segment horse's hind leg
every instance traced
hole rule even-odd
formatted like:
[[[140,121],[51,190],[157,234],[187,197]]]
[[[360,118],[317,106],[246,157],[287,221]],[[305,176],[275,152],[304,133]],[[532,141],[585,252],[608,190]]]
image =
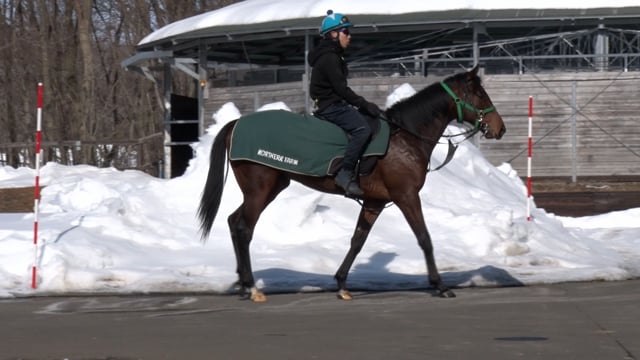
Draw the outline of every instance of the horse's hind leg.
[[[375,204],[365,201],[360,212],[356,228],[352,237],[349,250],[335,275],[338,287],[338,298],[345,300],[351,300],[352,296],[346,288],[346,280],[350,269],[356,257],[361,250],[374,223],[384,208],[384,204],[375,203]]]
[[[251,290],[251,299],[255,301],[265,301],[264,295],[259,292],[255,286],[250,259],[249,246],[252,238],[254,226],[249,226],[243,211],[245,205],[244,203],[228,217],[228,222],[235,253],[237,266],[236,271],[239,277],[238,282],[241,294],[244,294],[247,290]]]
[[[250,299],[257,302],[266,301],[265,295],[255,286],[250,257],[250,245],[255,227],[261,213],[266,207],[289,183],[289,179],[272,169],[256,165],[245,169],[254,171],[244,171],[251,175],[251,181],[244,181],[248,178],[241,172],[234,169],[238,183],[243,193],[243,204],[227,218],[233,243],[237,263],[238,283],[241,288],[241,293],[250,290]]]

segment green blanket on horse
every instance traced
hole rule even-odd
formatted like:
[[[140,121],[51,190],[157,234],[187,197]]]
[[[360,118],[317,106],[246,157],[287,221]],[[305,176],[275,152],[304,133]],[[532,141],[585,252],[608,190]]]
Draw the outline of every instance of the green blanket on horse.
[[[289,172],[315,176],[321,176],[334,175],[335,162],[343,157],[346,147],[348,138],[345,132],[333,123],[308,115],[301,115],[282,110],[269,110],[255,113],[241,117],[238,121],[233,131],[229,156],[231,160],[247,160]],[[389,141],[390,130],[386,121],[377,120],[380,124],[379,130],[367,147],[363,156],[382,156],[386,153]]]

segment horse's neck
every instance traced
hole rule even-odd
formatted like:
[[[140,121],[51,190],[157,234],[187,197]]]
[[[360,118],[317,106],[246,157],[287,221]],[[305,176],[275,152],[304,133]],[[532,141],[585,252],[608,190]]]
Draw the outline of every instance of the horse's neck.
[[[415,144],[428,158],[443,134],[450,121],[457,117],[457,113],[455,101],[447,95],[441,87],[438,85],[429,91],[420,95],[424,97],[432,104],[417,111],[413,111],[409,108],[398,109],[399,113],[398,116],[400,121],[397,125],[423,144]]]
[[[423,158],[424,163],[428,163],[432,153],[435,147],[439,141],[447,126],[448,122],[443,120],[433,118],[428,120],[428,123],[418,129],[409,130],[405,128],[400,128],[403,130],[398,135],[404,139],[403,141],[410,145],[405,151],[415,154],[415,155]]]
[[[437,89],[442,92],[442,95],[438,94],[438,96],[443,96],[447,99],[438,104],[438,109],[428,116],[431,116],[432,118],[430,122],[432,126],[429,131],[433,131],[432,135],[439,139],[441,138],[450,122],[458,117],[457,109],[456,105],[456,101],[451,97],[440,87]]]
[[[437,140],[439,140],[444,133],[450,121],[450,114],[447,113],[447,116],[438,116],[433,118],[428,129],[429,135]]]
[[[427,139],[431,139],[436,143],[444,133],[449,123],[453,117],[452,109],[455,109],[455,103],[451,101],[446,102],[446,108],[443,103],[443,108],[434,109],[430,114],[423,114],[425,126],[421,126],[421,136]]]

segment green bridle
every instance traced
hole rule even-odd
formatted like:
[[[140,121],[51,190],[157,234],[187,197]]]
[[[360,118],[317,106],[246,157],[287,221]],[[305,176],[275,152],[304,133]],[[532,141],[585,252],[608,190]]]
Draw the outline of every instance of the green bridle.
[[[463,123],[463,108],[475,112],[477,117],[473,128],[483,130],[479,127],[483,124],[483,119],[484,115],[490,113],[491,111],[495,111],[495,107],[493,106],[483,109],[478,109],[473,105],[461,99],[452,91],[448,85],[443,82],[439,83],[444,89],[454,100],[456,104],[458,117],[457,120],[459,123]]]

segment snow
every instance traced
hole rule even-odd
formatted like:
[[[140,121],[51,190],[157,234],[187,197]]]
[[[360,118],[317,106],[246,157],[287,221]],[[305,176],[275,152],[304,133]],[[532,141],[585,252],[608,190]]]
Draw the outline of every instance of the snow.
[[[183,176],[169,180],[155,178],[141,172],[47,163],[41,170],[42,198],[40,208],[37,254],[33,243],[34,213],[0,214],[0,297],[77,293],[200,292],[225,293],[231,291],[236,278],[234,253],[225,218],[241,203],[241,196],[232,174],[227,180],[219,213],[207,243],[200,242],[196,212],[208,168],[208,155],[214,137],[223,124],[238,117],[240,111],[229,102],[213,115],[217,121],[193,147],[196,155]],[[461,143],[453,160],[441,170],[430,173],[420,194],[426,221],[433,239],[437,263],[446,283],[453,286],[500,286],[587,280],[621,280],[640,276],[640,208],[581,218],[560,217],[534,207],[532,221],[526,220],[526,188],[516,173],[507,163],[495,168],[471,142]],[[256,228],[252,248],[253,267],[259,286],[268,292],[335,290],[333,276],[347,251],[359,209],[358,204],[341,196],[319,193],[293,182],[264,212]],[[352,289],[395,290],[428,287],[425,262],[414,236],[396,206],[391,206],[381,214],[354,266],[347,285]],[[35,173],[32,169],[0,167],[0,188],[33,186]],[[388,104],[415,91],[404,84],[389,96]],[[445,144],[436,146],[431,163],[436,167],[446,157]],[[31,269],[35,262],[38,270],[37,289],[31,289]],[[449,134],[462,131],[455,124],[446,128]],[[264,108],[287,108],[285,103],[273,103]]]
[[[505,0],[466,0],[434,1],[397,0],[390,4],[385,1],[357,0],[343,1],[329,0],[245,0],[219,9],[201,14],[166,25],[145,37],[138,45],[142,45],[176,35],[217,26],[252,24],[273,21],[303,18],[319,18],[318,27],[322,18],[329,9],[349,15],[363,14],[380,15],[389,15],[419,12],[441,11],[461,9],[478,10],[507,9],[573,9],[606,8],[611,7],[611,3],[603,0],[569,0],[561,2],[550,0],[541,0],[533,2],[516,2]],[[615,3],[616,7],[640,6],[640,2],[636,0],[620,0]]]

